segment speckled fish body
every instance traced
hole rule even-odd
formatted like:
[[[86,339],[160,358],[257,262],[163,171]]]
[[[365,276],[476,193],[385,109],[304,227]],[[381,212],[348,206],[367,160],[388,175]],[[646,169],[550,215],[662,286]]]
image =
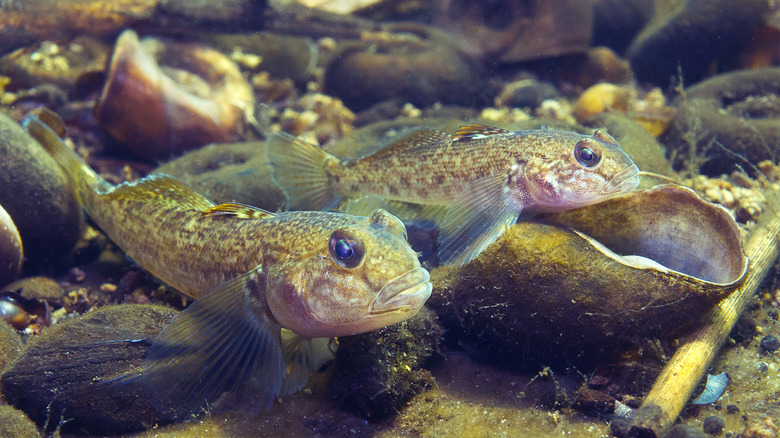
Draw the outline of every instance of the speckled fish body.
[[[407,242],[404,226],[398,219],[381,209],[366,217],[324,212],[292,212],[275,214],[242,204],[217,205],[166,174],[150,176],[135,182],[113,186],[98,176],[39,119],[31,115],[24,125],[73,177],[81,201],[88,214],[109,237],[146,270],[197,300],[163,329],[150,348],[141,378],[159,406],[172,405],[191,412],[227,393],[238,409],[254,412],[270,405],[275,397],[301,388],[310,373],[321,365],[322,351],[327,345],[314,339],[362,333],[405,320],[417,312],[431,293],[430,277]],[[284,346],[281,331],[286,328]]]
[[[354,160],[341,159],[286,135],[278,135],[271,140],[268,150],[276,181],[285,190],[290,208],[328,208],[343,198],[356,200],[374,197],[391,203],[398,202],[441,207],[439,254],[443,262],[461,264],[468,262],[512,224],[522,211],[539,212],[561,211],[595,203],[634,189],[638,183],[638,169],[613,138],[600,130],[590,135],[554,130],[512,131],[481,125],[466,125],[451,135],[429,129],[418,130],[372,155]]]

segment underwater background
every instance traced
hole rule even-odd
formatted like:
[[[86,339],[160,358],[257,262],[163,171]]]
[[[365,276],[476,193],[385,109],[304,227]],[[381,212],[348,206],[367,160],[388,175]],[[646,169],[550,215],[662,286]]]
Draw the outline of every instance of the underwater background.
[[[11,0],[0,4],[0,313],[7,323],[0,323],[0,437],[81,436],[519,437],[702,436],[776,437],[780,432],[779,288],[776,273],[780,130],[780,6],[769,0],[546,0],[203,0]],[[254,416],[217,399],[193,413],[168,409],[137,384],[113,385],[147,369],[147,352],[162,329],[194,301],[135,261],[82,209],[83,195],[30,127],[31,116],[41,120],[107,182],[114,185],[166,173],[216,203],[246,204],[276,213],[292,205],[290,185],[311,175],[279,167],[286,150],[272,144],[283,131],[348,163],[440,142],[477,141],[499,133],[531,154],[549,146],[528,136],[564,132],[620,147],[641,172],[637,189],[568,211],[527,210],[464,263],[440,263],[442,221],[423,207],[402,208],[384,199],[375,204],[405,220],[407,236],[434,288],[421,311],[397,324],[330,342],[336,356],[317,369],[301,391],[274,397],[273,406]],[[444,161],[411,154],[411,174],[384,163],[378,186],[411,188],[415,174],[467,178],[484,150],[464,147]],[[679,365],[686,389],[663,385],[681,355],[703,344],[693,365]],[[167,221],[150,221],[152,229],[134,228],[121,216],[115,222],[139,235],[177,232]],[[296,210],[356,211],[346,194],[341,205],[295,205]],[[228,262],[232,253],[215,241],[203,249]],[[538,164],[543,180],[565,157]],[[474,211],[487,210],[494,198],[472,197]]]

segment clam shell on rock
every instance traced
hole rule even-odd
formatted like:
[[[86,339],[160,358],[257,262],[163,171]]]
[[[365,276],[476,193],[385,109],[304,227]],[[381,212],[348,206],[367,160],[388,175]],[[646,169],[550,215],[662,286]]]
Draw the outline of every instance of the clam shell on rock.
[[[703,200],[691,190],[680,186],[661,186],[650,190],[634,192],[593,206],[542,217],[540,221],[518,223],[468,265],[459,270],[445,267],[433,271],[434,293],[428,303],[439,315],[445,327],[459,331],[478,345],[533,367],[537,365],[593,367],[617,355],[624,349],[647,338],[673,339],[691,329],[711,307],[740,284],[749,263],[743,252],[738,226],[727,210]]]
[[[139,39],[134,31],[126,30],[118,38],[107,67],[106,82],[95,106],[95,115],[100,125],[140,157],[150,160],[167,158],[212,142],[232,142],[241,138],[246,122],[253,118],[254,100],[252,89],[235,63],[222,53],[202,44],[150,38]]]

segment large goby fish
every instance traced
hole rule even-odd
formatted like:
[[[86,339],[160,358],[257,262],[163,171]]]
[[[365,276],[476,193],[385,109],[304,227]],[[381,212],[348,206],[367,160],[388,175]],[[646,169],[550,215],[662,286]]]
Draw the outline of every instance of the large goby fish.
[[[452,135],[430,129],[420,129],[368,156],[357,159],[343,159],[332,155],[320,148],[285,134],[276,134],[269,139],[268,154],[276,182],[285,192],[290,209],[328,209],[343,199],[379,199],[393,206],[399,202],[425,205],[426,214],[440,224],[439,251],[440,262],[460,265],[470,261],[515,222],[521,212],[554,212],[593,204],[634,189],[639,181],[638,168],[612,137],[600,130],[589,135],[553,130],[512,131],[473,123],[462,127]],[[405,220],[410,219],[398,210],[392,210]],[[369,201],[366,205],[378,205]]]
[[[276,214],[241,204],[217,205],[170,176],[156,175],[114,186],[97,175],[34,114],[23,124],[73,178],[81,201],[88,215],[105,233],[142,267],[196,301],[173,318],[152,343],[140,377],[159,406],[173,405],[192,411],[228,392],[226,398],[245,411],[255,412],[271,405],[276,396],[302,388],[311,372],[323,364],[315,347],[326,348],[328,343],[309,340],[362,333],[403,321],[417,313],[431,293],[428,271],[421,267],[416,254],[407,243],[404,225],[395,217],[380,209],[367,218],[327,212],[293,212]],[[286,330],[284,344],[279,332]]]

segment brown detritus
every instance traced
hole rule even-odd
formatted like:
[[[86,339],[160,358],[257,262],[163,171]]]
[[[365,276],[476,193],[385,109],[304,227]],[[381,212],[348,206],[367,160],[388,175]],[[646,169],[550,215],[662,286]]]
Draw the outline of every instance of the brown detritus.
[[[332,401],[338,406],[353,412],[372,421],[378,421],[398,411],[409,398],[426,390],[435,384],[430,373],[422,367],[433,355],[439,353],[439,341],[441,330],[433,313],[424,308],[417,315],[406,321],[372,332],[361,335],[340,338],[338,350],[327,390]]]
[[[589,389],[586,388],[580,391],[579,396],[574,404],[574,408],[586,414],[593,414],[608,415],[614,413],[615,407],[615,398],[599,390]]]

